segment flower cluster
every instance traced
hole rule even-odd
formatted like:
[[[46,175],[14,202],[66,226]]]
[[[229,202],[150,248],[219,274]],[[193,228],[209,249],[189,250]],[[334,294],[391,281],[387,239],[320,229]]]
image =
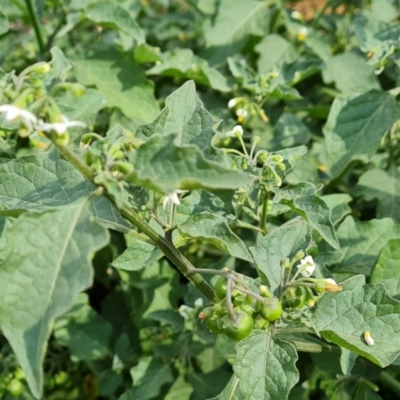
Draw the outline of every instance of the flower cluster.
[[[4,114],[4,118],[7,122],[20,121],[29,131],[42,132],[49,132],[53,131],[60,135],[65,133],[69,128],[74,127],[84,127],[87,125],[85,123],[78,121],[71,121],[64,115],[60,115],[60,121],[57,122],[47,123],[42,120],[38,120],[36,116],[29,111],[10,104],[0,105],[0,114]]]

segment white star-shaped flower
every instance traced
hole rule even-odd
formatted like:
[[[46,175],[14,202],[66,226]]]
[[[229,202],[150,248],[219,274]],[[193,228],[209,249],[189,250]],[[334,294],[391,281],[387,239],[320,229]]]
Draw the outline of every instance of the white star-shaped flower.
[[[14,121],[20,119],[21,121],[27,128],[32,129],[33,125],[37,122],[36,116],[29,111],[25,110],[13,105],[6,104],[0,106],[0,113],[4,114],[5,120],[8,121]]]
[[[168,205],[170,203],[177,205],[181,205],[180,200],[178,195],[183,193],[187,191],[183,190],[180,190],[178,189],[172,193],[163,197],[163,208],[165,209]]]
[[[86,125],[85,123],[78,121],[70,121],[66,116],[62,115],[61,118],[62,122],[50,123],[41,122],[38,128],[40,131],[44,131],[48,132],[53,130],[58,134],[62,134],[66,132],[70,127],[85,127]]]
[[[300,260],[300,265],[297,266],[297,267],[300,271],[301,275],[305,277],[311,277],[314,272],[315,268],[315,264],[313,259],[312,256],[306,256],[304,259]]]
[[[232,137],[236,137],[244,135],[243,134],[243,129],[241,125],[236,125],[232,130],[226,133],[226,136]]]

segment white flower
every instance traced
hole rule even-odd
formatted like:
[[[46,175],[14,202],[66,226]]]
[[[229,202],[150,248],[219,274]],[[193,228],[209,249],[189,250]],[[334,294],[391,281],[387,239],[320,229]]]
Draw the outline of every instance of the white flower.
[[[294,19],[299,20],[303,20],[303,16],[299,11],[295,10],[291,13],[291,17]]]
[[[374,340],[371,335],[370,331],[365,331],[364,334],[364,339],[366,343],[370,346],[373,346],[375,342],[374,341]]]
[[[50,123],[44,123],[42,120],[38,127],[38,130],[43,131],[51,131],[53,130],[59,134],[62,134],[66,132],[68,128],[73,127],[85,127],[86,125],[85,123],[78,121],[70,121],[66,116],[62,115],[61,118],[62,122]]]
[[[244,135],[243,134],[243,130],[242,126],[238,125],[237,125],[232,129],[233,130],[226,133],[226,136],[232,137],[236,137]]]
[[[235,107],[235,106],[237,103],[235,98],[231,98],[233,99],[229,100],[228,104],[228,108],[230,108],[230,109],[234,107]]]
[[[242,117],[244,118],[248,115],[248,111],[242,108],[240,108],[236,110],[236,114],[238,117]]]
[[[172,193],[163,197],[163,208],[165,209],[169,203],[176,204],[174,205],[179,205],[181,204],[180,201],[178,194],[180,194],[186,192],[186,191],[178,189]]]
[[[179,314],[186,320],[190,318],[190,316],[194,310],[194,309],[185,305],[182,305],[178,310]]]
[[[297,266],[297,267],[300,271],[301,275],[305,277],[310,277],[313,273],[315,269],[315,265],[312,256],[306,256],[304,259],[300,260],[300,265]]]
[[[333,285],[337,285],[337,284],[334,279],[330,278],[326,279],[325,278],[326,283]]]
[[[297,32],[297,39],[301,41],[304,41],[308,34],[308,28],[304,26],[303,26],[299,28]]]
[[[32,130],[32,125],[36,123],[37,119],[35,115],[28,111],[20,108],[13,105],[1,105],[0,108],[0,113],[3,113],[6,121],[13,121],[19,119],[21,119],[22,123],[27,127]]]
[[[203,307],[203,299],[201,298],[199,298],[195,300],[194,304],[196,308],[200,308]]]

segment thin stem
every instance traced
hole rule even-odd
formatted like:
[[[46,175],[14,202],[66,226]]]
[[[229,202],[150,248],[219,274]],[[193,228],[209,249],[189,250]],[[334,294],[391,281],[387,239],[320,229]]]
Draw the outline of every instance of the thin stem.
[[[201,275],[197,273],[193,273],[196,269],[175,247],[173,244],[168,241],[149,226],[146,222],[142,220],[137,212],[126,205],[119,209],[121,215],[151,239],[155,246],[159,248],[165,255],[179,270],[190,282],[212,302],[216,302],[217,300],[214,289],[205,281]],[[91,169],[70,149],[58,143],[55,136],[50,134],[46,134],[64,158],[68,161],[88,179],[94,183],[94,175]],[[106,193],[103,195],[116,207],[114,198],[110,194]]]
[[[243,140],[243,137],[240,135],[237,136],[242,146],[245,156],[249,159],[250,159],[249,155],[246,148],[245,144]]]
[[[396,378],[392,377],[389,373],[385,371],[381,371],[381,372],[378,377],[378,381],[396,393],[398,398],[400,397],[400,383]]]
[[[223,148],[222,151],[227,154],[229,153],[236,154],[242,157],[245,156],[244,154],[239,151],[235,149],[231,149]]]
[[[261,230],[266,234],[268,233],[266,223],[267,223],[268,209],[268,205],[269,193],[265,193],[262,210],[261,219]]]
[[[339,347],[333,346],[326,344],[320,344],[307,342],[299,341],[294,341],[290,340],[290,341],[296,348],[299,351],[311,353],[321,353],[325,352],[334,353],[340,353],[340,351]]]
[[[249,295],[259,301],[263,303],[267,300],[263,297],[251,291],[235,285],[234,288],[239,290],[244,293]]]
[[[42,34],[39,25],[38,17],[37,16],[32,3],[32,0],[25,0],[25,1],[30,18],[34,29],[37,41],[39,46],[40,52],[43,55],[45,51],[45,46]]]

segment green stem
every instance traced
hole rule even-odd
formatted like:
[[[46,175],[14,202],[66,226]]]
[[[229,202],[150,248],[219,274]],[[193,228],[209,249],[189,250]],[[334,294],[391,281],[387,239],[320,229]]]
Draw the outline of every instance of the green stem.
[[[196,273],[195,267],[177,250],[173,244],[168,241],[154,230],[144,221],[139,216],[136,211],[125,205],[119,209],[122,216],[130,222],[151,239],[154,245],[160,249],[165,255],[180,271],[192,284],[212,302],[216,302],[217,300],[214,289],[206,282],[200,274]],[[91,169],[77,156],[69,148],[57,143],[56,137],[50,134],[45,135],[50,139],[61,155],[85,176],[89,180],[93,183],[94,175]],[[108,198],[111,203],[116,207],[113,197],[107,193],[103,195]]]
[[[267,192],[264,197],[263,205],[262,209],[261,222],[261,230],[266,234],[268,233],[266,223],[267,223],[268,209],[268,203],[269,195]]]
[[[45,50],[45,46],[42,34],[39,25],[38,17],[37,16],[32,3],[32,0],[25,0],[26,5],[35,33],[41,54],[44,54]]]
[[[324,352],[335,353],[340,353],[340,348],[336,346],[332,346],[327,344],[322,344],[324,345],[314,343],[299,341],[294,341],[290,340],[291,343],[295,346],[298,351],[312,353],[320,353]]]
[[[378,381],[396,393],[398,398],[400,397],[400,382],[389,374],[388,372],[384,371],[383,371],[379,374],[378,379]]]

